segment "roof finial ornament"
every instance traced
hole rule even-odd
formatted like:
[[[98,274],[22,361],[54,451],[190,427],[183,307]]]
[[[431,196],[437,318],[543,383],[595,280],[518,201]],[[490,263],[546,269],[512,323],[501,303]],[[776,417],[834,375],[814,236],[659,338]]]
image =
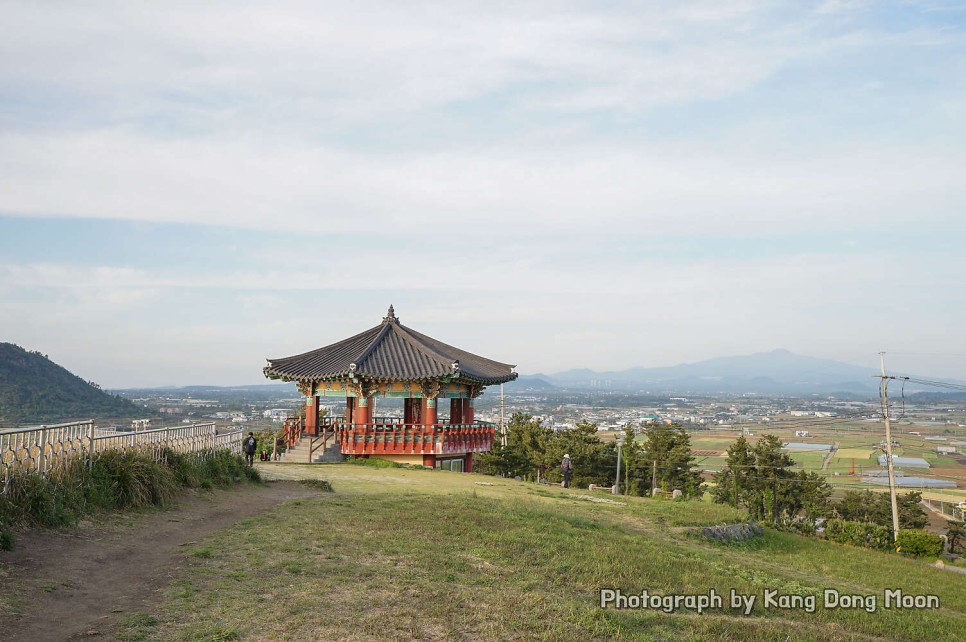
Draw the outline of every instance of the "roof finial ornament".
[[[393,305],[390,305],[387,314],[388,315],[384,318],[384,322],[399,322],[395,315]]]

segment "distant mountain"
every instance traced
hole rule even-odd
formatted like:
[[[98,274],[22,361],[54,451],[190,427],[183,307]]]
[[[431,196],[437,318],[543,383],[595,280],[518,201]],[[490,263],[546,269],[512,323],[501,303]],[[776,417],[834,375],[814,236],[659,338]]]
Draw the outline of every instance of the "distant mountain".
[[[0,343],[0,427],[11,427],[23,424],[44,423],[103,417],[120,418],[146,416],[144,409],[127,400],[110,394],[76,376],[38,352],[30,352],[12,343]]]
[[[273,394],[289,392],[296,396],[301,395],[297,391],[296,383],[279,383],[257,384],[233,386],[196,385],[178,386],[165,386],[145,388],[125,388],[114,389],[115,392],[121,392],[127,394],[133,394],[139,392],[145,392],[158,393],[169,392],[181,394],[196,394],[210,392],[218,393],[231,392],[269,393]]]
[[[542,374],[534,375],[521,375],[515,380],[504,384],[506,391],[515,393],[526,392],[546,392],[555,390],[558,388],[547,380],[547,376]],[[489,392],[498,392],[498,386],[493,386]]]
[[[774,351],[740,356],[716,358],[699,362],[659,368],[634,368],[618,371],[597,372],[584,369],[566,371],[544,377],[553,385],[570,389],[629,390],[659,393],[730,393],[797,394],[845,392],[855,394],[875,394],[878,382],[874,377],[876,370],[830,360],[799,355],[780,349]]]

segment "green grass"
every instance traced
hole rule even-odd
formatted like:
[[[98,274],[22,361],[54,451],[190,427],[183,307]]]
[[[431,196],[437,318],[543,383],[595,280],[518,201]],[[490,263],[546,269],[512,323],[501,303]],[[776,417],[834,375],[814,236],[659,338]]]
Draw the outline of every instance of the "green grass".
[[[138,642],[147,639],[148,636],[158,624],[158,620],[151,615],[139,612],[128,615],[121,619],[119,626],[119,631],[116,639],[120,642]]]
[[[679,502],[600,495],[621,502],[617,505],[591,503],[587,491],[442,472],[335,465],[260,465],[265,477],[330,479],[339,492],[322,497],[294,500],[266,515],[240,523],[203,543],[204,555],[192,555],[186,577],[169,586],[146,640],[250,639],[281,640],[318,639],[371,640],[394,639],[696,640],[853,639],[957,640],[966,618],[966,578],[893,555],[846,547],[773,530],[745,545],[719,545],[695,535],[693,526],[739,521],[744,516],[730,507],[703,502]],[[822,609],[812,612],[763,608],[760,603],[766,588],[797,595],[818,595],[826,588],[882,598],[884,588],[897,586],[909,593],[936,593],[943,603],[939,611],[883,610],[876,612]],[[705,593],[711,588],[727,597],[729,589],[758,596],[759,603],[748,618],[728,608],[703,613],[599,609],[599,590],[618,587],[629,593]]]
[[[824,452],[790,451],[786,451],[789,456],[794,460],[796,468],[803,468],[809,471],[817,471],[821,470],[824,460],[828,453]]]

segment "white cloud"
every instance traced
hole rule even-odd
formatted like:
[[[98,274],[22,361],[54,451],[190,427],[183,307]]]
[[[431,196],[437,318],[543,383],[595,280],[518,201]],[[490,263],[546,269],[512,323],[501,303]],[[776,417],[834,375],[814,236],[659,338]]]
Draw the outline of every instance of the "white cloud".
[[[300,98],[334,103],[342,117],[404,111],[471,98],[526,81],[561,81],[610,85],[617,90],[608,106],[619,106],[630,96],[619,88],[632,89],[640,102],[671,80],[676,84],[675,96],[707,96],[709,80],[724,92],[738,90],[761,77],[759,69],[778,66],[786,56],[767,55],[796,48],[801,29],[784,26],[759,2],[704,2],[681,9],[678,2],[598,8],[574,3],[415,3],[371,2],[327,4],[292,2],[261,7],[234,3],[167,3],[160,5],[109,2],[99,10],[78,4],[14,3],[6,7],[7,24],[14,25],[0,47],[1,72],[8,81],[60,85],[86,93],[111,92],[121,101],[143,92],[242,97],[262,95],[263,105]],[[715,61],[712,53],[723,46],[730,53]],[[737,28],[744,38],[730,38]],[[741,73],[746,65],[756,71]],[[685,71],[682,77],[667,72]]]
[[[499,230],[521,235],[590,233],[603,228],[635,234],[687,233],[699,224],[704,232],[743,233],[825,229],[904,220],[913,206],[930,218],[954,220],[957,215],[950,206],[966,189],[960,178],[966,159],[962,152],[928,148],[834,149],[824,156],[780,161],[707,148],[652,147],[644,150],[618,146],[583,145],[554,151],[506,146],[455,153],[359,154],[318,147],[270,149],[240,141],[164,141],[117,130],[86,134],[37,137],[14,135],[0,141],[0,210],[22,214],[185,222],[309,232],[314,229],[394,235],[408,229],[455,234]]]
[[[686,233],[694,229],[733,234],[862,225],[904,215],[914,202],[939,220],[956,216],[950,205],[964,189],[958,178],[966,161],[955,134],[939,142],[900,145],[828,136],[819,140],[795,137],[793,121],[777,113],[696,139],[687,129],[719,107],[711,102],[668,130],[633,136],[596,132],[608,118],[639,117],[653,107],[690,107],[746,92],[787,72],[881,47],[911,47],[958,41],[940,28],[873,29],[852,15],[864,13],[849,3],[777,8],[769,2],[733,1],[596,6],[577,3],[387,3],[248,5],[177,2],[160,5],[112,2],[100,5],[9,3],[4,11],[10,28],[0,44],[0,85],[46,107],[35,111],[12,101],[0,124],[0,212],[24,215],[195,222],[263,229],[359,231],[394,234],[412,228],[481,233],[495,229],[525,235],[591,234],[603,228],[635,234]],[[962,97],[946,95],[934,108],[951,118]]]
[[[0,280],[12,294],[0,308],[0,323],[8,339],[52,354],[95,380],[109,386],[258,382],[264,358],[292,354],[330,343],[377,323],[391,302],[406,325],[483,354],[519,364],[521,372],[553,371],[574,367],[617,369],[639,365],[656,366],[783,347],[818,356],[873,354],[880,349],[940,351],[957,341],[956,312],[961,304],[946,296],[965,275],[956,257],[921,259],[915,270],[903,269],[889,254],[875,253],[845,256],[811,253],[760,259],[670,261],[643,256],[631,262],[599,256],[593,263],[556,264],[551,255],[535,251],[525,264],[496,262],[482,274],[451,272],[428,260],[396,271],[366,257],[334,284],[328,275],[309,271],[313,278],[296,282],[291,272],[242,273],[212,270],[202,277],[171,268],[150,270],[42,263],[0,267]],[[26,298],[26,292],[43,300],[42,307]],[[146,289],[152,296],[142,300],[137,295]],[[420,291],[405,282],[419,282]]]

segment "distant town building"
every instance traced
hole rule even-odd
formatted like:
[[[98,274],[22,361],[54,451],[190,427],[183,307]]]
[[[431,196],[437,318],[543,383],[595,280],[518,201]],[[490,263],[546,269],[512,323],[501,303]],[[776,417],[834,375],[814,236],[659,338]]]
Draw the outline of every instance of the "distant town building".
[[[294,414],[291,409],[276,409],[265,410],[262,414],[263,417],[274,421],[283,421]]]

